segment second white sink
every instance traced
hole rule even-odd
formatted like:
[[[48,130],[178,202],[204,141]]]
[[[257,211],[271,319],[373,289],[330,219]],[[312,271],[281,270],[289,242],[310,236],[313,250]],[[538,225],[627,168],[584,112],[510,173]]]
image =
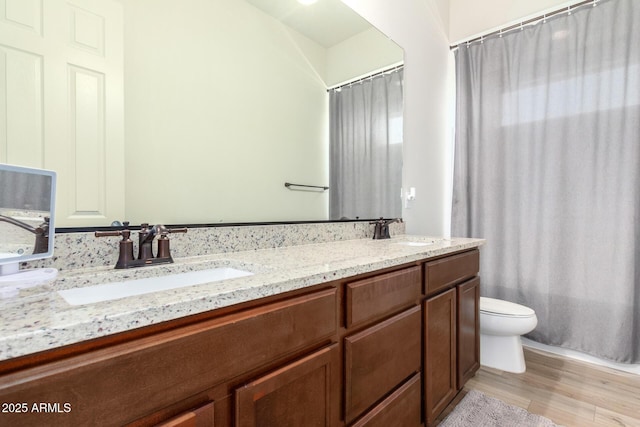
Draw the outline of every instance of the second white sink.
[[[253,275],[254,273],[227,267],[220,267],[211,269],[172,274],[158,277],[154,277],[123,281],[57,291],[70,305],[81,305],[113,300],[121,298],[174,289]]]
[[[406,246],[418,247],[422,246],[426,246],[434,244],[434,242],[422,242],[408,241],[404,241],[402,242],[398,242],[395,244]]]

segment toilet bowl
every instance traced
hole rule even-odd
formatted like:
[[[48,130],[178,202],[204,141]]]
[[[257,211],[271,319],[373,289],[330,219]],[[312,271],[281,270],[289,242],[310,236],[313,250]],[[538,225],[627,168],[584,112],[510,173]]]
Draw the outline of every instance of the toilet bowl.
[[[537,326],[537,318],[534,310],[525,306],[502,300],[484,297],[480,297],[480,361],[481,365],[509,372],[522,373],[526,370],[521,340],[520,336],[532,331]]]

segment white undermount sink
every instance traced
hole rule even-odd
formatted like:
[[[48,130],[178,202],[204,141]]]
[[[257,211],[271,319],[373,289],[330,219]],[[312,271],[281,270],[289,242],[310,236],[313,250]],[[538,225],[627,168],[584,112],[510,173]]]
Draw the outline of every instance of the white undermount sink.
[[[62,290],[57,293],[71,305],[81,305],[113,300],[121,298],[180,288],[252,275],[255,273],[228,267],[219,267],[210,269],[172,274],[162,276],[123,281]]]
[[[434,242],[424,242],[408,241],[404,241],[402,242],[398,242],[395,244],[406,246],[411,246],[415,247],[426,246],[434,244]]]

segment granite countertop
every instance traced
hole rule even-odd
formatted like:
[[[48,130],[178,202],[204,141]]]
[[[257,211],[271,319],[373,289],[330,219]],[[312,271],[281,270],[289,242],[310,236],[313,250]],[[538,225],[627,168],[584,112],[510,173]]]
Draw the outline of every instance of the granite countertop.
[[[187,316],[256,299],[419,260],[476,247],[484,243],[483,239],[457,238],[447,239],[405,235],[386,240],[360,239],[219,254],[178,259],[172,264],[116,271],[111,266],[69,270],[61,273],[56,280],[45,285],[22,290],[19,296],[0,300],[0,361]],[[59,290],[125,280],[167,275],[217,267],[230,267],[255,273],[249,276],[84,305],[71,306],[58,294]]]

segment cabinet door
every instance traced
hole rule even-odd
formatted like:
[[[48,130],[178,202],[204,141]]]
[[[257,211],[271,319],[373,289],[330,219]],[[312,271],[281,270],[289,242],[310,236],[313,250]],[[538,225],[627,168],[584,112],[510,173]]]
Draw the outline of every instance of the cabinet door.
[[[426,300],[424,304],[425,358],[424,368],[425,372],[425,419],[427,424],[431,424],[457,393],[456,376],[456,287]]]
[[[84,0],[10,1],[0,1],[0,31],[2,38],[0,45],[0,130],[0,162],[56,170],[58,174],[55,226],[89,226],[109,223],[113,220],[123,218],[125,213],[125,178],[123,50],[123,10],[121,2]]]
[[[340,395],[339,388],[338,346],[335,344],[287,365],[252,382],[236,390],[236,422],[238,427],[308,427],[325,427],[337,425],[339,421],[338,404]]]
[[[214,402],[210,402],[206,404],[177,416],[171,419],[156,425],[156,427],[215,427],[214,418]]]
[[[480,346],[479,313],[480,279],[481,278],[477,277],[462,284],[457,287],[457,325],[458,329],[457,342],[457,389],[460,390],[468,380],[473,376],[480,366]]]

